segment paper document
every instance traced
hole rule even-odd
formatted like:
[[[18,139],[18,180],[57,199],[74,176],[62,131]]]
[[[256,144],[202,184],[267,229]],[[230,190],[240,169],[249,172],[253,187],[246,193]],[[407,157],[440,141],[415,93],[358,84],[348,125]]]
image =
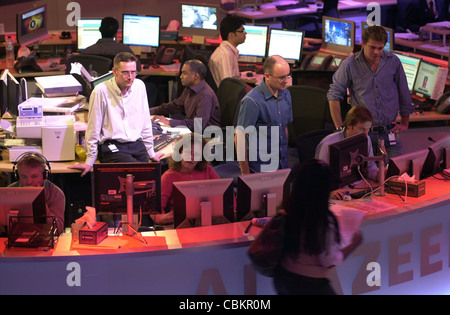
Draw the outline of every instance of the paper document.
[[[440,22],[429,23],[425,26],[430,26],[434,28],[441,29],[450,29],[450,21],[444,21]]]
[[[419,40],[419,35],[412,33],[395,33],[395,38],[405,39],[410,40]]]

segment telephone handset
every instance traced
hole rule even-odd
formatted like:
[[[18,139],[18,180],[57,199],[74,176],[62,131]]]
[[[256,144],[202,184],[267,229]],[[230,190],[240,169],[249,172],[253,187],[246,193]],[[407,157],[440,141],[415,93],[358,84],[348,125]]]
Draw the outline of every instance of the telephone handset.
[[[449,113],[450,111],[450,91],[449,91],[445,93],[436,101],[435,106],[437,111],[443,114]]]
[[[301,70],[327,70],[330,64],[333,59],[333,55],[322,56],[324,55],[307,55],[304,59],[300,67]]]
[[[157,64],[172,64],[176,55],[176,48],[166,47],[163,44],[158,50],[155,57],[155,60]]]

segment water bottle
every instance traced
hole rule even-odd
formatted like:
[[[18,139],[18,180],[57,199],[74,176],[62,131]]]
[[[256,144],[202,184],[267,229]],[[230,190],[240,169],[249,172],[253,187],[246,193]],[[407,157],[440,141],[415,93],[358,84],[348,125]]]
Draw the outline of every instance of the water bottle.
[[[345,194],[343,198],[344,201],[351,201],[352,199],[352,198],[349,191],[347,191],[349,190],[345,191]]]
[[[5,45],[6,55],[6,67],[8,68],[12,68],[14,65],[15,59],[14,48],[14,44],[10,36],[9,35]]]

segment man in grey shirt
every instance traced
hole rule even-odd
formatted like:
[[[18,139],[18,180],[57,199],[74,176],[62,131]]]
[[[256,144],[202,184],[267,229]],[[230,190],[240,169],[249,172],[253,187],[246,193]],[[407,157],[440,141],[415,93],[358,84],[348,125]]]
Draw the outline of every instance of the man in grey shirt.
[[[402,65],[398,57],[391,53],[384,51],[384,46],[387,41],[387,33],[381,26],[371,26],[364,31],[362,36],[363,46],[361,51],[349,57],[343,61],[333,77],[333,82],[330,86],[328,97],[332,118],[337,129],[342,128],[342,122],[340,106],[340,102],[346,98],[348,88],[350,95],[350,106],[360,105],[368,108],[374,117],[373,126],[369,133],[373,144],[375,156],[378,151],[378,140],[383,138],[389,157],[402,154],[398,133],[408,129],[409,121],[409,116],[413,111],[411,96],[408,88],[407,81]],[[399,124],[395,123],[399,113],[402,119]]]

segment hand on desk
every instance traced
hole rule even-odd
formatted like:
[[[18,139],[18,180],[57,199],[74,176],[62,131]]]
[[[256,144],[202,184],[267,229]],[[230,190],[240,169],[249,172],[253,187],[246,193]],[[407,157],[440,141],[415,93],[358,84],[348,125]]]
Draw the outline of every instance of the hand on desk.
[[[171,127],[170,126],[169,118],[168,120],[166,117],[159,115],[155,115],[154,117],[153,115],[152,121],[155,123],[159,123],[164,125],[165,126]]]
[[[159,162],[164,154],[165,153],[158,152],[160,153],[156,153],[154,157],[152,159],[153,161],[158,162]]]
[[[68,166],[69,169],[75,169],[81,171],[81,177],[85,176],[87,173],[91,171],[92,167],[92,166],[85,164],[78,164],[74,165]]]

